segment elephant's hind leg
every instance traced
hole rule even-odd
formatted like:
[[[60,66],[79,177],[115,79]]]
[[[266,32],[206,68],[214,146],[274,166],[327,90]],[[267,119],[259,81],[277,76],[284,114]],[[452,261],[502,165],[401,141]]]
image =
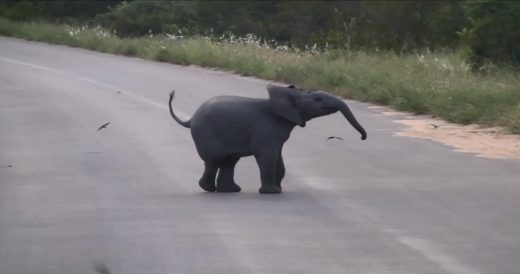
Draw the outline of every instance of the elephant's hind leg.
[[[215,181],[216,174],[218,170],[218,166],[214,164],[209,162],[205,162],[205,169],[201,179],[199,181],[199,186],[206,191],[211,192],[216,192]]]
[[[217,192],[238,192],[242,190],[234,181],[234,171],[236,164],[240,158],[238,157],[230,157],[222,162],[220,165],[220,170],[217,179],[217,186],[216,188]]]

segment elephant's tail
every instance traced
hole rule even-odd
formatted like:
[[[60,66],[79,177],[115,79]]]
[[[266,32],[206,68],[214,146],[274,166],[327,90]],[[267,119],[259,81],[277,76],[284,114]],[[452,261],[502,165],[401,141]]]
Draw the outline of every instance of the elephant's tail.
[[[174,120],[181,125],[187,128],[190,128],[190,121],[192,120],[184,121],[180,120],[175,114],[172,107],[172,102],[174,97],[175,91],[174,89],[170,94],[169,97],[169,107],[170,113]]]

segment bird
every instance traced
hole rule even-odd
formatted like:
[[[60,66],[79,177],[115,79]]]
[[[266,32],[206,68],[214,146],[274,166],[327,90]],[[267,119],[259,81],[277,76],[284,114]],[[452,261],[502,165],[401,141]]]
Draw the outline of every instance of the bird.
[[[439,127],[441,126],[435,124],[431,124],[434,129],[438,128]]]
[[[295,87],[295,85],[291,85],[287,86],[287,88],[294,89]]]
[[[0,166],[0,168],[9,168],[14,166],[11,165],[3,165],[5,166]]]
[[[109,123],[110,125],[110,122],[109,122],[106,123],[99,127],[97,131],[98,131],[107,127]]]
[[[335,136],[331,136],[327,138],[327,141],[333,139],[343,140],[343,138]]]

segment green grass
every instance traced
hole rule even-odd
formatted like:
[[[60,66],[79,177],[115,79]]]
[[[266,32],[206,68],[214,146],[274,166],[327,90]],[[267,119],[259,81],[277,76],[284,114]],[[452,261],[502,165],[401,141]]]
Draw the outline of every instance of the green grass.
[[[233,71],[240,74],[255,76],[266,79],[282,81],[309,88],[320,88],[348,98],[391,106],[397,109],[422,114],[431,114],[449,121],[463,124],[476,123],[484,125],[494,125],[506,127],[513,133],[520,134],[520,78],[518,72],[512,69],[496,69],[487,73],[474,73],[457,52],[446,52],[400,55],[394,53],[361,51],[351,52],[329,50],[323,53],[292,50],[280,47],[276,48],[270,47],[251,37],[240,39],[235,38],[213,41],[205,37],[198,37],[175,39],[166,36],[128,39],[119,38],[99,28],[75,28],[45,23],[19,23],[0,18],[0,35],[85,48],[102,52],[127,55],[184,65],[193,64],[206,67],[213,67]]]

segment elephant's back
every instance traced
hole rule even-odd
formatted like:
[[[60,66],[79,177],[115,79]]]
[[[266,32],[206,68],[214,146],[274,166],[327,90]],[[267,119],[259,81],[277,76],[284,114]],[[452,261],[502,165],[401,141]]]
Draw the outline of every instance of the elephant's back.
[[[220,121],[224,122],[235,121],[240,122],[244,119],[252,118],[249,115],[257,115],[261,108],[268,107],[268,100],[235,96],[219,96],[210,99],[201,105],[192,118],[197,124],[197,121],[205,123],[209,120],[216,122]]]
[[[216,108],[223,107],[229,110],[237,110],[244,106],[249,106],[258,104],[267,103],[267,99],[253,98],[237,96],[217,96],[210,99],[203,103],[199,109],[211,109]]]

